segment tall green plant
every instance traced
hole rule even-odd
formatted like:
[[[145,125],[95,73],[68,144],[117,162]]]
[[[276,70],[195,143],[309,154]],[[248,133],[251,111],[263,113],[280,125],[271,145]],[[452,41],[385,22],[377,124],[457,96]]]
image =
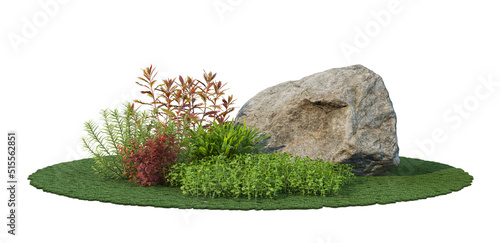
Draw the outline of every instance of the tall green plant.
[[[88,135],[82,138],[84,147],[95,160],[96,164],[92,167],[96,172],[110,178],[126,178],[125,174],[124,165],[122,162],[123,154],[119,151],[123,151],[129,148],[134,140],[136,144],[143,144],[145,140],[153,135],[154,130],[163,129],[160,123],[146,111],[140,112],[130,103],[126,103],[121,111],[117,109],[111,110],[106,108],[100,112],[101,115],[102,127],[97,123],[91,120],[84,123],[84,128]]]

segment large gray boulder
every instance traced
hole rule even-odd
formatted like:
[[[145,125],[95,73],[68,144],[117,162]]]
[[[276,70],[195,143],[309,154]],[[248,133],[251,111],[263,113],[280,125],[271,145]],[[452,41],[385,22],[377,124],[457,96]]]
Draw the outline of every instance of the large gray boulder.
[[[249,100],[238,113],[235,121],[241,123],[246,119],[247,126],[253,126],[271,137],[267,139],[268,144],[264,152],[287,152],[297,156],[308,157],[313,159],[320,158],[326,161],[351,164],[355,166],[354,173],[358,176],[372,176],[385,174],[398,166],[399,160],[396,130],[396,116],[387,90],[381,77],[363,66],[358,65],[331,69],[305,77],[299,80],[286,82],[265,89]]]

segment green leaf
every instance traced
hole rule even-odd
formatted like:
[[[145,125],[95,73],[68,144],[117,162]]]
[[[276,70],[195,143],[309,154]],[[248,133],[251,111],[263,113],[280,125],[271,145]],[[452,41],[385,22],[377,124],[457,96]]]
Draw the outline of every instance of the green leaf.
[[[171,117],[174,117],[175,119],[176,115],[173,111],[172,111],[164,108],[160,109],[166,114]]]

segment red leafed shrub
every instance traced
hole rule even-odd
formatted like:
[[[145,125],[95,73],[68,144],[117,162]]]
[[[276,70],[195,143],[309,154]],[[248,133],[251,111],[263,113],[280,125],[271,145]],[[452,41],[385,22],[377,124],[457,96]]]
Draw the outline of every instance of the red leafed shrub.
[[[121,146],[120,151],[124,154],[123,159],[125,170],[124,174],[132,181],[139,183],[143,186],[164,185],[166,184],[166,176],[170,171],[170,167],[175,164],[180,148],[178,142],[173,134],[157,134],[154,137],[147,139],[143,145],[139,145],[134,141],[132,141],[131,146],[124,150]]]

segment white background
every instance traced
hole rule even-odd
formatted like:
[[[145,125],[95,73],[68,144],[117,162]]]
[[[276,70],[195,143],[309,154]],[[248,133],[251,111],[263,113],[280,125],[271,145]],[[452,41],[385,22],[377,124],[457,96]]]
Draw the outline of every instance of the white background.
[[[499,210],[498,188],[499,150],[500,59],[499,4],[492,1],[293,1],[247,1],[243,0],[173,1],[58,1],[41,0],[37,1],[1,1],[0,6],[0,73],[2,146],[6,149],[7,131],[17,131],[19,143],[19,192],[18,237],[9,237],[4,226],[0,227],[0,242],[151,242],[329,242],[498,242]],[[140,97],[135,83],[143,68],[151,64],[157,67],[162,78],[188,75],[201,79],[204,70],[217,72],[220,80],[227,82],[240,107],[260,90],[284,81],[295,80],[330,68],[361,64],[382,76],[396,110],[400,155],[436,161],[464,169],[475,177],[472,186],[451,194],[430,199],[386,205],[313,210],[275,211],[227,211],[185,210],[127,206],[78,200],[43,192],[30,186],[27,177],[38,169],[58,163],[87,157],[80,144],[84,121],[99,118],[99,109],[118,107],[121,102]],[[3,189],[0,210],[2,218],[7,214],[7,191]],[[5,163],[0,182],[4,189],[7,172]]]

